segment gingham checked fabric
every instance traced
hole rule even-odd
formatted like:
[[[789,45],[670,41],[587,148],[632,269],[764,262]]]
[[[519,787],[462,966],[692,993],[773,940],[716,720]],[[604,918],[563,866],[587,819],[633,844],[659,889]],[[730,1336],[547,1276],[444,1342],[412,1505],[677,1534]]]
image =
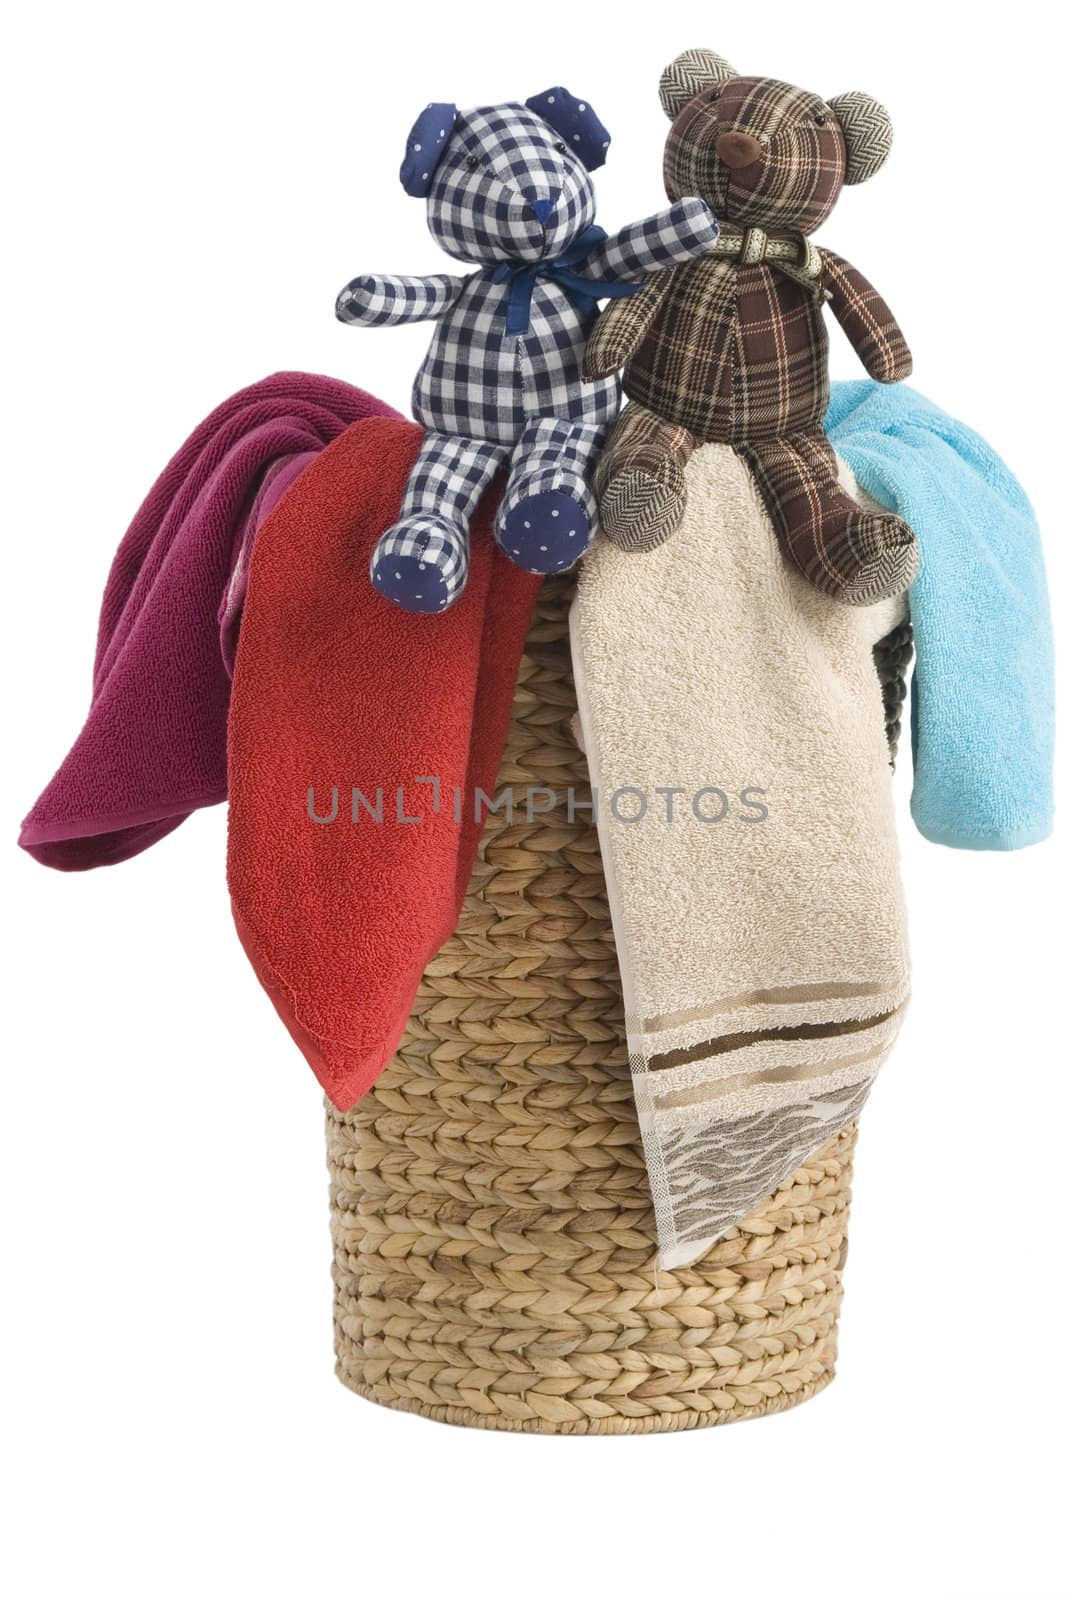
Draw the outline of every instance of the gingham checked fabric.
[[[509,285],[492,283],[489,271],[472,275],[459,299],[435,332],[428,353],[416,376],[413,392],[413,415],[427,428],[515,445],[529,417],[543,415],[604,424],[614,419],[620,406],[621,386],[615,375],[591,384],[582,384],[579,363],[590,318],[581,319],[565,289],[550,280],[540,279],[534,286],[527,334],[510,338],[505,330]]]
[[[438,323],[413,388],[413,412],[428,434],[406,494],[400,522],[385,534],[371,570],[379,591],[411,609],[440,610],[458,596],[466,579],[469,514],[493,467],[513,454],[512,480],[504,505],[526,510],[508,529],[504,549],[529,571],[560,571],[592,537],[595,509],[590,484],[593,458],[621,404],[621,384],[616,372],[587,383],[580,362],[595,315],[596,285],[638,281],[651,272],[700,255],[714,244],[719,228],[704,202],[685,199],[598,242],[568,268],[592,290],[580,296],[545,270],[532,277],[527,327],[509,335],[506,316],[513,285],[493,280],[502,265],[550,269],[594,222],[595,199],[586,164],[599,165],[608,137],[586,104],[556,89],[528,103],[480,108],[455,116],[451,107],[428,106],[409,140],[409,176],[426,198],[429,229],[447,252],[480,268],[464,279],[442,274],[423,279],[372,274],[353,279],[337,300],[340,319],[373,327],[430,318]],[[581,149],[583,138],[600,148]]]
[[[379,589],[402,590],[408,610],[439,611],[454,602],[465,586],[469,564],[469,522],[482,491],[509,454],[505,446],[427,432],[406,488],[399,522],[381,538],[372,559],[372,580]],[[588,547],[595,524],[595,500],[591,485],[591,467],[604,443],[605,426],[541,417],[528,423],[511,457],[509,483],[495,520],[494,533],[503,550],[527,570],[547,574],[572,567]]]
[[[618,413],[621,386],[616,375],[586,384],[581,377],[581,358],[592,317],[579,311],[565,289],[547,277],[535,280],[527,333],[517,338],[508,335],[506,325],[509,285],[492,281],[495,266],[471,275],[440,323],[413,387],[414,416],[428,428],[510,443],[516,443],[529,416],[550,416],[596,424],[609,423]],[[595,246],[591,256],[575,269],[584,277],[599,277],[613,282],[632,280],[678,261],[687,261],[713,244],[718,232],[701,202],[682,201],[665,212],[629,226]]]
[[[691,198],[681,198],[667,210],[626,226],[597,245],[586,259],[582,271],[588,275],[613,280],[638,280],[648,274],[703,254],[714,246],[719,231],[717,222],[709,222],[708,209],[703,201]]]
[[[620,384],[615,375],[593,383],[583,383],[579,363],[592,316],[578,309],[564,288],[545,276],[535,280],[528,331],[517,339],[505,331],[509,285],[491,281],[499,262],[548,263],[594,222],[595,196],[587,169],[544,120],[519,103],[470,110],[457,118],[430,183],[427,205],[430,230],[448,254],[483,266],[465,279],[446,275],[417,278],[375,274],[354,278],[338,297],[337,314],[344,321],[373,327],[431,318],[439,323],[413,389],[414,415],[427,429],[506,444],[516,444],[529,417],[548,416],[599,425],[612,421],[620,405]],[[718,229],[705,203],[686,199],[601,241],[575,269],[584,277],[622,283],[701,253],[713,246]]]
[[[541,417],[528,423],[514,453],[507,491],[496,516],[494,533],[504,551],[526,569],[546,574],[566,570],[576,562],[588,547],[596,521],[596,504],[591,482],[592,467],[603,445],[607,425],[570,422]],[[542,515],[530,515],[538,507]]]
[[[419,277],[368,275],[355,279],[340,292],[335,309],[337,319],[350,325],[385,326],[438,318],[452,305],[464,288],[467,279],[457,275],[438,274]]]
[[[406,485],[399,522],[378,540],[371,563],[371,581],[380,589],[399,582],[404,587],[409,610],[444,610],[465,588],[469,567],[469,521],[480,495],[505,458],[506,450],[484,441],[427,432]]]
[[[454,258],[479,265],[502,258],[532,260],[557,253],[595,219],[595,193],[590,175],[579,158],[562,149],[553,129],[526,107],[513,103],[467,111],[457,119],[449,145],[437,168],[428,197],[428,226],[441,247]],[[532,208],[538,205],[551,208],[544,225]]]

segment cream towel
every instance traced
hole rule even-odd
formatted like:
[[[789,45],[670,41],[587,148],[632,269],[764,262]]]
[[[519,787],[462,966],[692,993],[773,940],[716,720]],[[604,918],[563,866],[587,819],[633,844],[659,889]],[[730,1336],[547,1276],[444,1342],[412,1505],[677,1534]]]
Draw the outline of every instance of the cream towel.
[[[675,537],[650,553],[630,554],[598,540],[583,563],[570,621],[581,728],[598,806],[598,826],[624,991],[628,1045],[664,1268],[689,1265],[857,1114],[897,1033],[908,992],[908,958],[881,696],[871,649],[902,618],[901,600],[853,609],[818,593],[783,563],[770,522],[743,463],[729,446],[699,448],[687,468],[688,510]],[[842,465],[842,482],[854,493],[852,474]]]

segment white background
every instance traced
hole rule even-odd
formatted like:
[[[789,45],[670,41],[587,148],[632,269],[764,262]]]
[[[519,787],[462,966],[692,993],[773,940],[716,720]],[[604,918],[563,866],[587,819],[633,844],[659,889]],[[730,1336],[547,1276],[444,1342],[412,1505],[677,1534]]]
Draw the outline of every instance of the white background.
[[[279,367],[317,370],[353,380],[403,407],[427,330],[355,331],[333,322],[334,293],[357,270],[430,271],[443,263],[395,176],[410,121],[427,100],[517,100],[559,82],[591,100],[615,138],[598,180],[601,219],[611,227],[661,206],[658,72],[681,49],[698,44],[828,95],[860,87],[886,100],[898,128],[892,161],[869,186],[846,191],[824,235],[883,288],[916,351],[916,386],[984,432],[1026,484],[1043,523],[1052,578],[1062,594],[1062,45],[1045,4],[873,7],[547,4],[107,3],[22,6],[5,54],[5,588],[7,993],[2,1111],[4,1588],[13,1596],[190,1596],[660,1595],[1025,1600],[1059,1594],[1062,1514],[1054,1511],[1063,1439],[1063,853],[1056,842],[1012,856],[958,854],[921,841],[906,816],[907,765],[896,780],[916,964],[914,1009],[862,1124],[838,1380],[799,1411],[730,1429],[645,1439],[551,1440],[448,1429],[361,1403],[333,1379],[326,1186],[319,1093],[238,949],[224,889],[224,809],[216,807],[128,865],[75,877],[46,872],[14,849],[14,828],[65,752],[86,710],[98,599],[117,540],[160,467],[198,420],[231,391]],[[838,338],[835,375],[858,371]]]

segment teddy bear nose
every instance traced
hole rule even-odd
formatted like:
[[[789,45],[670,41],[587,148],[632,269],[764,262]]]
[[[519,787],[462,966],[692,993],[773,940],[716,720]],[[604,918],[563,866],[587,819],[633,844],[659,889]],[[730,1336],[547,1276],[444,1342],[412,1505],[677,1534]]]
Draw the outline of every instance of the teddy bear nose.
[[[541,224],[545,223],[556,209],[556,201],[550,198],[528,200],[527,204]]]
[[[748,166],[761,160],[763,152],[761,140],[750,134],[734,130],[723,133],[716,142],[716,150],[720,159],[731,169],[738,169]]]

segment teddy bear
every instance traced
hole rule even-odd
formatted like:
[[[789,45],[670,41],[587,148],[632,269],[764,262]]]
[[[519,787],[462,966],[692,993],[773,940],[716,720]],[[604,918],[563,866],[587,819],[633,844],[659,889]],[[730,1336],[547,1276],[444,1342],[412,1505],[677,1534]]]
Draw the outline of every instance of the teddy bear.
[[[601,299],[633,295],[656,270],[693,259],[711,249],[719,229],[706,201],[677,195],[668,209],[608,236],[594,224],[595,198],[590,174],[603,163],[611,139],[588,102],[557,86],[527,100],[460,111],[450,103],[431,103],[413,125],[400,175],[406,193],[426,200],[429,231],[448,254],[479,269],[467,275],[357,276],[342,290],[335,308],[340,321],[370,327],[433,319],[438,324],[414,385],[414,415],[426,433],[408,481],[398,521],[380,537],[371,561],[371,580],[378,592],[411,612],[441,613],[462,594],[468,572],[470,519],[479,496],[499,468],[510,465],[493,532],[502,550],[524,570],[543,574],[568,569],[587,547],[595,528],[594,463],[622,403],[617,373],[584,382],[580,373],[583,351]]]
[[[710,202],[720,223],[720,239],[702,258],[657,275],[640,294],[604,312],[588,343],[583,371],[594,382],[624,367],[623,388],[629,400],[601,456],[597,480],[601,528],[623,550],[649,549],[672,535],[686,507],[684,466],[697,444],[729,442],[750,468],[786,554],[817,588],[851,604],[869,604],[906,590],[916,574],[919,556],[913,531],[897,516],[865,510],[843,490],[822,420],[829,398],[824,304],[832,310],[872,378],[889,384],[909,376],[912,360],[901,330],[882,297],[853,266],[809,237],[831,213],[844,185],[864,182],[881,167],[889,152],[892,128],[885,109],[865,94],[849,93],[830,100],[776,80],[738,75],[723,58],[707,50],[687,50],[666,68],[660,82],[660,100],[671,122],[662,166],[668,197],[698,193]]]

